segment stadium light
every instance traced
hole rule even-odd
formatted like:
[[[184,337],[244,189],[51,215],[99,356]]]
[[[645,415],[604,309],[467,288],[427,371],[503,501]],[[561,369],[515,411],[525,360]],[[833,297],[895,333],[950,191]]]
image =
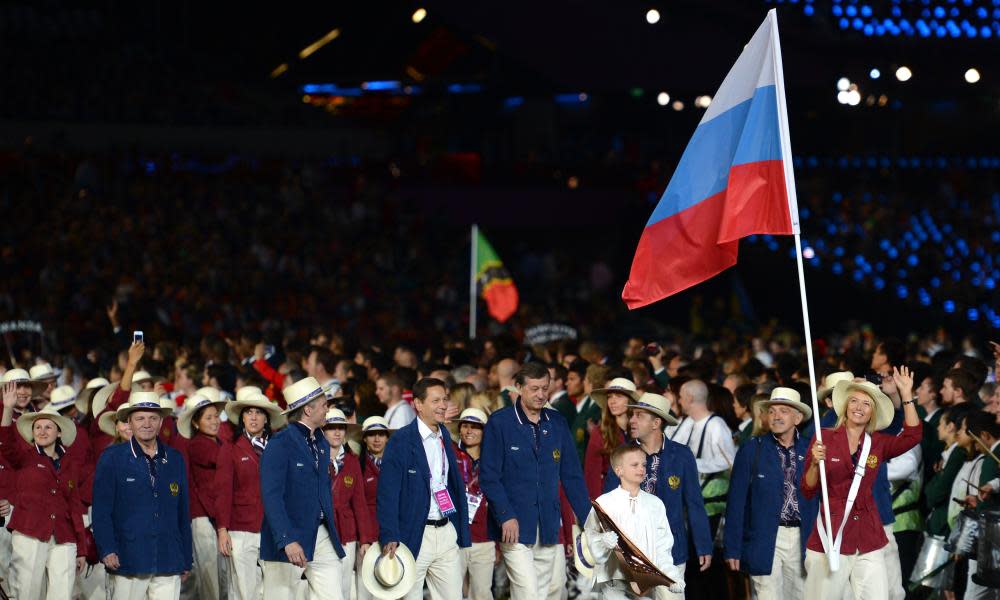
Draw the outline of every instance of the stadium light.
[[[981,78],[980,74],[978,70],[974,68],[971,68],[966,71],[964,76],[967,83],[973,84],[978,82]]]
[[[421,7],[416,9],[413,13],[411,17],[413,23],[418,24],[426,18],[427,14],[427,10]]]
[[[660,14],[657,9],[653,8],[648,10],[646,14],[646,20],[648,24],[652,25],[658,23],[660,20]]]
[[[657,96],[657,102],[659,106],[666,106],[670,101],[670,95],[666,92],[660,92]]]
[[[872,68],[869,74],[871,79],[875,80],[879,78],[881,74],[879,69],[875,68]]]
[[[906,82],[912,78],[912,71],[906,66],[900,66],[896,71],[896,78],[901,82]]]
[[[838,91],[847,91],[851,83],[847,77],[841,77],[837,82],[837,87]]]

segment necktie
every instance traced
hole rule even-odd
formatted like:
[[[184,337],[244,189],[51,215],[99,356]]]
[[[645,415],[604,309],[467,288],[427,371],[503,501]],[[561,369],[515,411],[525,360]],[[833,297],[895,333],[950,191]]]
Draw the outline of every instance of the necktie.
[[[314,467],[318,468],[319,458],[319,454],[313,437],[310,435],[306,437],[307,444],[314,457]]]
[[[258,436],[256,437],[251,437],[250,439],[252,448],[259,457],[261,456],[266,447],[266,439],[262,436]]]

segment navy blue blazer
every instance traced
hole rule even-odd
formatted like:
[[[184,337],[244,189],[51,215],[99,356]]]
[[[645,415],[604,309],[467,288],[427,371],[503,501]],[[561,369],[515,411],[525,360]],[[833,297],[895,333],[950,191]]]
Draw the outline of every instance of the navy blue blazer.
[[[392,434],[383,455],[378,483],[376,514],[379,527],[379,541],[382,546],[392,542],[399,542],[407,546],[414,556],[418,556],[431,502],[430,480],[431,476],[426,455],[418,428],[418,418]],[[450,436],[446,428],[440,425],[439,430],[443,438],[448,464],[447,488],[457,511],[449,517],[457,533],[458,546],[463,548],[471,545],[466,489],[457,462]]]
[[[701,492],[696,462],[693,454],[687,446],[668,439],[664,436],[664,446],[660,453],[655,494],[665,505],[668,520],[674,540],[672,551],[675,565],[685,564],[689,557],[689,537],[693,537],[695,550],[699,556],[709,555],[713,554],[714,542]],[[621,482],[613,470],[609,469],[604,481],[604,489],[605,493],[619,486]]]
[[[192,569],[192,540],[186,467],[181,453],[158,440],[160,454],[157,459],[155,488],[151,483],[146,458],[129,442],[108,446],[101,454],[97,463],[93,486],[92,527],[100,558],[116,553],[121,565],[113,574],[126,575],[168,575],[179,574]]]
[[[541,438],[538,452],[534,451],[534,437],[529,425],[523,423],[524,416],[518,400],[513,406],[499,410],[491,415],[485,428],[480,465],[480,485],[488,500],[488,529],[491,540],[501,541],[502,523],[512,518],[519,520],[519,543],[530,545],[536,543],[536,530],[541,532],[541,544],[557,544],[561,519],[559,488],[560,482],[582,528],[591,509],[576,446],[565,419],[554,409],[543,408],[539,424]]]
[[[321,433],[313,432],[319,455],[318,469],[304,435],[294,423],[273,436],[268,443],[262,456],[260,470],[261,494],[264,507],[264,518],[261,530],[260,559],[266,561],[289,562],[283,548],[293,541],[302,546],[307,560],[312,561],[322,512],[333,547],[340,558],[345,556],[335,526],[329,472],[329,444]]]
[[[724,531],[724,558],[741,560],[741,569],[754,576],[771,574],[783,496],[784,478],[777,446],[773,436],[769,433],[751,438],[737,451],[731,474]],[[804,498],[799,484],[808,450],[810,439],[800,434],[794,444],[795,466],[794,482],[800,515],[801,551],[804,560],[807,541],[814,525],[819,502]]]

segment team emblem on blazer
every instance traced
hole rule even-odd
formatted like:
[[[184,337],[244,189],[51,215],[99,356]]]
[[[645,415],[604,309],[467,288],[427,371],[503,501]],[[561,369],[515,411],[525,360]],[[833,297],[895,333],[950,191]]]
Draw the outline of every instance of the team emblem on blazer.
[[[877,468],[878,464],[878,458],[876,455],[870,454],[868,458],[866,463],[869,468],[873,469]]]
[[[576,438],[577,442],[582,442],[584,438],[585,433],[583,429],[577,429],[576,434]]]
[[[178,496],[179,492],[179,484],[175,482],[170,482],[169,487],[170,491],[173,496]]]
[[[677,490],[679,488],[681,481],[679,476],[673,475],[668,478],[668,483],[669,487],[673,490]]]
[[[68,489],[73,489],[74,487],[74,481],[71,479],[69,479],[67,485],[68,485]]]
[[[345,487],[350,487],[352,486],[354,482],[354,478],[352,476],[348,475],[344,477],[344,483]]]
[[[552,455],[554,459],[555,462],[559,462],[561,458],[561,453],[559,449],[555,449],[557,450],[553,450]]]

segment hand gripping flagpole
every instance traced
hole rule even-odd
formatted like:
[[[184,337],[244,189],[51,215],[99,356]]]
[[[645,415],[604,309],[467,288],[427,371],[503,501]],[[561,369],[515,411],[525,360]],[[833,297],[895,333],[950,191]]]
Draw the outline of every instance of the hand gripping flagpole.
[[[817,443],[822,443],[822,436],[819,405],[816,388],[816,378],[811,331],[806,292],[800,231],[792,159],[784,86],[781,52],[776,13],[776,9],[771,9],[768,14],[771,25],[775,79],[781,147],[790,214],[794,236],[800,297],[810,381],[811,394],[815,433]],[[834,531],[830,514],[828,486],[824,461],[819,461],[819,468],[823,513],[821,517],[825,519],[825,530],[832,536]],[[839,569],[839,555],[832,547],[833,540],[831,536],[830,543],[824,545],[831,572]]]

